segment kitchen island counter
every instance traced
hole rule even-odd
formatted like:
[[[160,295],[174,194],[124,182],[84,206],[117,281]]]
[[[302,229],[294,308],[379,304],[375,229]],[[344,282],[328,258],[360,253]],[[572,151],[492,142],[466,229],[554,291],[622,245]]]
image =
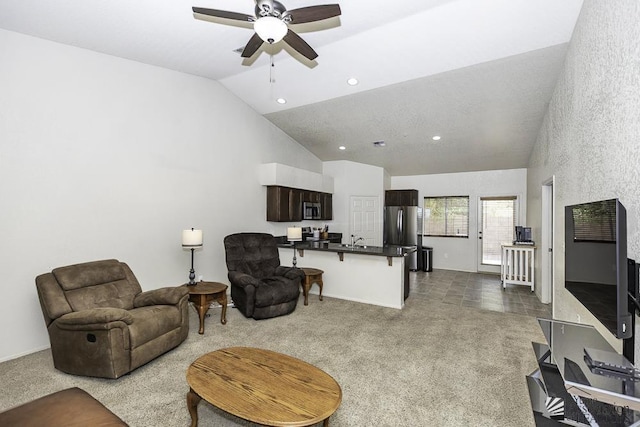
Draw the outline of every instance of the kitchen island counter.
[[[391,257],[404,257],[408,254],[416,251],[416,247],[385,247],[362,245],[357,245],[353,246],[349,245],[334,243],[328,243],[325,241],[304,241],[295,244],[295,248],[299,251],[309,250],[339,253],[356,253],[362,255],[369,255]],[[277,246],[281,248],[293,248],[294,245],[290,243],[284,243]]]
[[[323,278],[323,295],[326,296],[399,309],[403,307],[409,292],[409,275],[408,264],[406,256],[417,249],[410,247],[350,246],[334,243],[307,241],[296,243],[297,267],[319,268],[324,271]],[[294,257],[293,244],[278,244],[282,266],[287,264]]]

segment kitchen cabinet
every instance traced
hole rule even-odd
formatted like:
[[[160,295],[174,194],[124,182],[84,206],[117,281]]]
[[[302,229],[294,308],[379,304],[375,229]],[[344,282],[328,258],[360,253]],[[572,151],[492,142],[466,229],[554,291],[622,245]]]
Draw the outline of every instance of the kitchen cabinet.
[[[332,211],[332,194],[328,193],[319,193],[320,197],[321,209],[321,220],[333,220]]]
[[[389,190],[385,191],[385,206],[419,206],[418,190]]]
[[[289,194],[289,217],[288,221],[302,221],[303,217],[302,206],[302,191],[298,189],[291,188]]]
[[[302,190],[279,186],[267,186],[267,221],[282,222],[289,222],[302,221]]]
[[[301,190],[302,192],[302,202],[306,202],[319,203],[321,202],[321,193],[319,193],[315,191],[305,190]]]
[[[280,186],[267,186],[267,221],[280,222],[295,222],[303,220],[303,202],[321,203],[321,216],[320,220],[330,220],[333,218],[332,211],[332,194]]]

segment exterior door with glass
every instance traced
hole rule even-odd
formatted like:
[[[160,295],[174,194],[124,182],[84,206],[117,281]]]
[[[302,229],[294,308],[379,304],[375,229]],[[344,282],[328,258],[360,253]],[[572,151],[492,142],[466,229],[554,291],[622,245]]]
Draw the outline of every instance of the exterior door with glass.
[[[501,256],[501,246],[505,244],[511,244],[514,239],[515,228],[517,215],[517,196],[501,196],[499,197],[480,197],[478,205],[478,253],[477,268],[478,272],[496,273],[500,274]]]

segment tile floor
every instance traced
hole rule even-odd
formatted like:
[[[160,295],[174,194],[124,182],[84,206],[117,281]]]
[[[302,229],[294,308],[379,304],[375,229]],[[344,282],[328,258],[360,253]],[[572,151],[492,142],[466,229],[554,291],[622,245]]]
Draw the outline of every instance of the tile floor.
[[[535,294],[530,291],[530,287],[519,285],[509,285],[503,290],[499,275],[442,270],[435,269],[431,272],[410,272],[410,296],[427,298],[437,300],[449,304],[472,307],[495,311],[512,313],[529,316],[551,318],[551,304],[542,304]]]

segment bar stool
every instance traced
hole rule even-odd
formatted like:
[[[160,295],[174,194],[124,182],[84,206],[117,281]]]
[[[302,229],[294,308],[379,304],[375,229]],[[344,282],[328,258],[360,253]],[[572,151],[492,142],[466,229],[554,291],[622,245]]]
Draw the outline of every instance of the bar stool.
[[[314,268],[301,268],[305,274],[305,278],[302,284],[305,301],[304,299],[304,306],[308,305],[308,294],[312,284],[317,283],[320,289],[319,296],[319,300],[322,301],[323,299],[322,293],[323,287],[323,280],[322,278],[323,270],[318,269]]]

